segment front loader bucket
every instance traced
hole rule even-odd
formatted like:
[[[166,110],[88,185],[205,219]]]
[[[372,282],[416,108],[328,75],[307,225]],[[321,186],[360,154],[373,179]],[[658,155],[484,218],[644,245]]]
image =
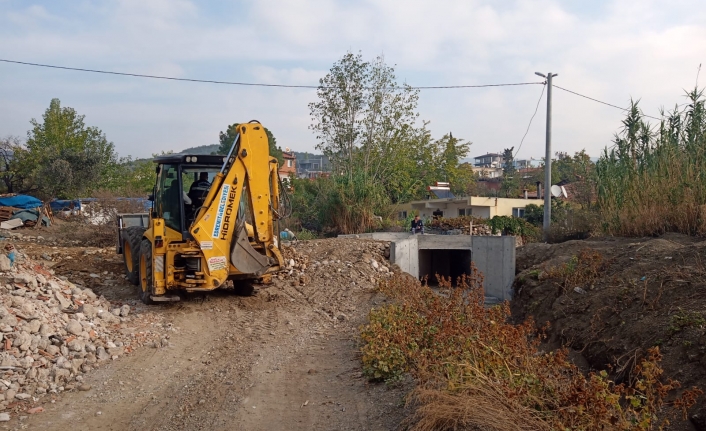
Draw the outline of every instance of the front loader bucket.
[[[243,222],[238,229],[236,241],[234,243],[231,253],[231,263],[241,272],[245,274],[251,274],[259,276],[265,273],[270,265],[270,260],[267,256],[263,255],[253,248],[249,241],[246,228]]]

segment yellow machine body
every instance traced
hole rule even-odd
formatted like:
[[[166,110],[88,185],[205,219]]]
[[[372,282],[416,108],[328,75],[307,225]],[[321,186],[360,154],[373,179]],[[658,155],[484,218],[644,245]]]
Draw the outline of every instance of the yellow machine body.
[[[155,188],[153,209],[150,215],[149,224],[143,235],[139,266],[140,272],[140,285],[143,293],[156,302],[171,290],[206,291],[222,287],[228,280],[247,279],[267,283],[271,273],[282,268],[283,259],[278,246],[278,233],[276,229],[279,205],[279,181],[277,160],[269,154],[268,138],[261,123],[246,123],[237,125],[238,135],[229,156],[196,156],[175,160],[175,156],[154,159],[159,166],[157,184]],[[170,175],[165,167],[180,173],[191,166],[205,166],[204,161],[212,169],[222,162],[220,169],[213,178],[202,205],[193,212],[193,219],[180,224],[175,221],[174,213],[186,214],[181,179],[172,180],[172,187],[179,187],[179,194],[172,193],[172,203],[162,197],[168,194],[160,188],[167,182],[163,176]],[[149,241],[151,248],[146,250],[144,241]],[[182,208],[174,207],[177,199]]]

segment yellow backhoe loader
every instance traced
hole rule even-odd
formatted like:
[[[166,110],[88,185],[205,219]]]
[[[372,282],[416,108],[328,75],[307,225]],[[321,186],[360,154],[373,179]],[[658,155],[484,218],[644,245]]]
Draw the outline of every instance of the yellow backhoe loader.
[[[157,177],[150,214],[119,214],[117,252],[123,255],[127,278],[138,287],[139,297],[146,303],[179,300],[178,290],[190,292],[209,291],[224,286],[228,281],[248,280],[252,282],[267,282],[271,273],[280,270],[283,261],[278,244],[277,222],[280,217],[280,196],[277,158],[270,157],[268,141],[264,128],[258,121],[238,125],[236,138],[227,156],[171,154],[155,158]]]

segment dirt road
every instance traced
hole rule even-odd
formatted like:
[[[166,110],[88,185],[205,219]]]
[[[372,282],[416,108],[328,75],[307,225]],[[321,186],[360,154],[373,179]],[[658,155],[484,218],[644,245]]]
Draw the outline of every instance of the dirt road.
[[[119,358],[84,376],[84,385],[90,385],[91,390],[64,392],[51,401],[49,397],[43,398],[44,413],[13,418],[8,427],[35,430],[342,430],[395,430],[404,415],[404,389],[370,384],[362,377],[357,342],[357,327],[364,322],[370,307],[383,300],[372,289],[377,279],[386,275],[383,244],[370,241],[332,239],[300,243],[291,254],[295,266],[270,286],[257,289],[253,296],[242,297],[226,291],[188,297],[180,303],[150,307],[135,306],[135,313],[161,313],[164,339],[157,347],[140,348],[130,355]],[[117,274],[121,272],[121,260],[107,253],[96,253],[93,259],[80,258],[80,249],[52,248],[34,244],[17,244],[31,255],[46,254],[50,249],[56,274],[79,280],[90,273]],[[117,303],[127,302],[135,288],[116,276],[118,281],[91,286],[96,292]]]

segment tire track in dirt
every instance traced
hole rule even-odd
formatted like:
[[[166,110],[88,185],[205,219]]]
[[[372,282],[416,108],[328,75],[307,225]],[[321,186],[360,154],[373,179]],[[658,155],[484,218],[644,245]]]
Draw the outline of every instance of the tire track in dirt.
[[[357,327],[363,323],[373,297],[370,275],[352,267],[364,275],[340,275],[332,268],[333,278],[321,270],[309,272],[303,284],[298,276],[286,277],[246,298],[220,292],[190,298],[178,304],[155,307],[173,327],[169,347],[140,349],[132,355],[121,358],[87,376],[86,383],[92,386],[92,391],[65,393],[41,415],[33,415],[24,422],[27,429],[48,430],[228,430],[289,429],[294,430],[373,429],[395,429],[403,413],[401,405],[403,390],[368,384],[361,374],[357,340]],[[340,240],[323,240],[336,243],[327,249],[318,249],[312,259],[324,257],[342,248]],[[335,316],[341,309],[350,314],[340,320]]]

